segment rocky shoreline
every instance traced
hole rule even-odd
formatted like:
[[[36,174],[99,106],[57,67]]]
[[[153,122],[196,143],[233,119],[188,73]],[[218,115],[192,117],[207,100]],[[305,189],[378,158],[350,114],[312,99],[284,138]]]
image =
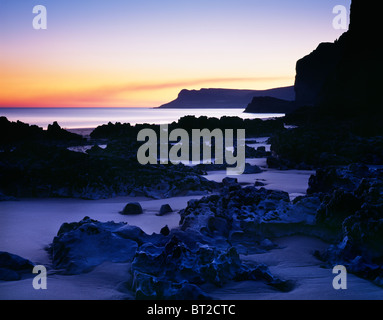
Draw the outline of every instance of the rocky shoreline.
[[[29,178],[37,176],[49,168],[49,177],[40,176],[33,193],[23,181],[23,189],[14,184],[19,193],[3,195],[3,200],[15,200],[14,195],[36,195],[40,197],[77,197],[87,199],[109,198],[118,195],[143,196],[158,199],[189,195],[200,195],[199,199],[189,201],[186,207],[179,212],[180,219],[179,227],[170,229],[166,226],[158,233],[148,235],[138,227],[121,223],[99,221],[86,217],[80,221],[64,223],[48,248],[55,274],[85,274],[105,262],[129,264],[129,279],[123,280],[118,289],[138,299],[210,299],[211,295],[203,289],[208,285],[224,287],[227,282],[258,281],[286,294],[294,288],[294,281],[273,275],[266,265],[246,262],[246,257],[275,250],[279,246],[272,240],[287,236],[301,235],[319,238],[329,243],[328,249],[313,254],[328,267],[338,264],[344,264],[350,272],[367,279],[378,285],[383,283],[381,223],[383,184],[383,170],[356,163],[326,167],[323,162],[309,180],[307,194],[291,201],[289,194],[283,191],[265,189],[258,181],[251,185],[240,185],[236,179],[227,177],[221,183],[208,180],[204,175],[207,171],[224,169],[225,165],[170,166],[156,165],[138,168],[133,159],[137,144],[130,139],[117,138],[112,132],[111,137],[103,137],[106,148],[93,147],[85,153],[72,152],[63,147],[39,144],[19,145],[16,149],[1,153],[3,167],[14,170],[28,167]],[[68,184],[68,170],[72,170],[73,183],[81,184],[81,176],[74,168],[83,162],[80,168],[86,168],[87,187],[70,188],[64,189],[58,183],[56,187],[43,188],[44,179],[66,175],[64,181]],[[266,158],[270,168],[270,159],[276,155],[276,136],[291,136],[297,128],[274,132],[270,140],[273,156],[263,147],[256,149],[248,147],[247,156]],[[2,280],[16,280],[17,267],[11,263],[0,267]],[[249,173],[256,174],[263,171],[257,166],[248,166]],[[298,167],[314,169],[317,164],[305,165]],[[100,167],[104,177],[108,176],[110,180],[100,180]],[[297,166],[286,165],[285,170]],[[119,181],[110,179],[118,175]],[[97,185],[88,184],[93,179]],[[16,171],[8,171],[10,177]],[[8,191],[13,184],[7,184]],[[75,167],[67,166],[76,163]]]

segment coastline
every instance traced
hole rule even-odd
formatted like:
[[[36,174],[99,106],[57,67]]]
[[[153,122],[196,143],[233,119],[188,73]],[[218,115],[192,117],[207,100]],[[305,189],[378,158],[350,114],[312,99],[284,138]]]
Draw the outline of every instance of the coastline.
[[[292,169],[282,170],[269,168],[267,157],[259,158],[246,158],[246,162],[261,169],[258,173],[243,174],[238,176],[228,176],[224,170],[201,172],[197,175],[222,187],[221,191],[202,193],[187,187],[183,190],[192,191],[188,196],[172,196],[156,200],[142,196],[142,191],[137,191],[135,196],[120,196],[97,200],[85,200],[77,198],[21,198],[17,201],[0,201],[0,251],[5,251],[47,266],[49,282],[53,289],[40,294],[30,287],[31,274],[16,282],[0,281],[0,299],[54,299],[75,300],[137,299],[129,283],[133,282],[132,262],[103,261],[87,272],[64,275],[61,268],[56,268],[47,250],[52,244],[63,224],[78,225],[90,223],[87,228],[94,228],[93,224],[100,224],[98,233],[102,234],[102,228],[110,222],[114,224],[125,222],[129,226],[137,226],[143,233],[139,242],[144,244],[138,254],[148,255],[144,250],[161,250],[160,246],[153,245],[150,241],[156,241],[156,235],[162,235],[164,227],[177,235],[190,227],[191,231],[183,233],[184,241],[190,241],[189,237],[201,237],[199,247],[216,246],[218,251],[232,242],[234,250],[238,250],[241,267],[264,265],[268,268],[262,276],[281,283],[291,283],[292,287],[286,291],[275,288],[266,281],[256,281],[243,279],[239,282],[229,279],[224,286],[215,286],[210,282],[199,286],[205,293],[214,299],[247,300],[299,300],[307,298],[311,300],[344,299],[382,299],[382,289],[369,280],[349,274],[349,282],[355,286],[346,292],[339,293],[331,287],[333,276],[329,267],[312,254],[329,248],[328,235],[322,230],[314,230],[313,220],[321,201],[320,196],[307,194],[308,181],[317,171]],[[228,199],[229,211],[237,221],[229,233],[232,239],[226,238],[227,231],[224,220],[215,214]],[[120,140],[111,150],[95,149],[91,153],[95,160],[104,155],[114,157],[124,155],[123,144]],[[261,146],[265,154],[270,154],[269,137],[248,138],[248,147],[255,149]],[[128,202],[140,202],[144,214],[124,216],[119,213]],[[158,217],[160,206],[168,203],[174,211]],[[357,165],[343,170],[351,170],[352,174],[365,170]],[[77,133],[90,134],[83,128],[74,129]],[[201,180],[192,179],[193,183],[202,186]],[[254,236],[263,238],[261,242],[254,242]],[[89,217],[95,221],[84,222],[84,217]],[[258,225],[260,221],[263,229],[259,235]],[[236,233],[243,243],[236,243]],[[183,173],[192,173],[184,166]],[[78,263],[88,259],[80,257]],[[97,195],[97,189],[89,192]],[[253,196],[260,199],[247,199]],[[246,236],[241,239],[241,232]]]
[[[78,221],[86,216],[101,221],[126,222],[130,225],[139,226],[146,234],[158,233],[166,224],[170,229],[179,227],[180,218],[179,211],[186,207],[189,200],[202,198],[202,196],[189,196],[155,200],[144,197],[120,197],[98,200],[64,199],[22,199],[18,201],[0,202],[1,214],[0,250],[8,251],[49,267],[51,262],[46,248],[53,239],[62,223]],[[252,281],[230,282],[221,289],[207,285],[202,287],[215,299],[241,300],[288,299],[364,299],[368,298],[377,299],[383,298],[383,291],[366,280],[351,276],[350,281],[357,284],[357,289],[341,293],[330,288],[332,276],[331,270],[321,268],[321,262],[311,255],[314,251],[324,249],[328,244],[314,237],[292,235],[272,240],[279,246],[265,253],[242,256],[243,260],[269,265],[273,274],[296,281],[295,289],[287,293],[280,292],[265,284]],[[132,293],[118,289],[121,282],[131,276],[128,271],[131,264],[104,262],[89,273],[69,276],[57,274],[51,269],[48,276],[50,289],[45,292],[41,292],[31,289],[29,277],[17,282],[8,282],[0,281],[0,299],[29,299],[82,300],[134,299]],[[252,185],[256,181],[262,181],[267,189],[288,191],[291,199],[305,194],[308,179],[313,172],[309,171],[291,170],[281,171],[267,168],[266,158],[246,160],[250,163],[259,165],[264,171],[257,174],[246,174],[236,177],[241,185]],[[124,216],[118,213],[130,201],[140,202],[143,208],[144,214],[133,216]],[[204,177],[214,181],[222,181],[226,176],[226,171],[212,171]],[[173,212],[162,216],[157,216],[161,204],[168,204],[173,208]],[[367,296],[361,293],[360,288],[369,292]],[[265,145],[265,139],[261,140],[261,144]],[[258,142],[251,147],[257,147]]]

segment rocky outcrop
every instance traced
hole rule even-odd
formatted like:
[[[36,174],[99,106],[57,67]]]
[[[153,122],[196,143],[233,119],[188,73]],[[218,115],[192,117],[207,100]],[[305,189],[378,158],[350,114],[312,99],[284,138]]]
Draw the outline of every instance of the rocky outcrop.
[[[119,262],[127,262],[132,261],[136,252],[139,243],[144,240],[146,235],[140,228],[129,226],[124,223],[117,223],[113,222],[101,223],[86,216],[84,219],[77,223],[64,223],[60,228],[49,249],[52,257],[53,267],[65,274],[78,274],[91,271],[96,266],[106,261]]]
[[[349,30],[333,43],[320,44],[314,52],[298,61],[295,86],[296,98],[297,103],[301,105],[318,105],[324,112],[339,115],[352,115],[363,114],[367,112],[382,113],[383,109],[383,97],[380,90],[380,80],[383,69],[382,50],[378,38],[380,14],[378,10],[373,9],[374,3],[360,0],[353,0],[351,6],[350,24]]]
[[[276,98],[267,96],[262,97],[254,97],[252,101],[248,104],[244,112],[247,113],[289,113],[293,111],[297,108],[295,101],[289,101]]]
[[[70,197],[88,199],[103,199],[118,196],[144,196],[158,199],[200,192],[206,194],[219,187],[217,183],[209,181],[191,168],[181,165],[157,165],[143,166],[137,162],[135,145],[128,142],[112,143],[105,149],[101,149],[95,154],[91,152],[88,154],[69,151],[64,148],[27,143],[10,152],[0,152],[0,191],[4,196],[0,197],[4,200],[14,197]]]
[[[275,98],[289,100],[294,100],[295,96],[293,87],[281,87],[283,88],[278,88],[266,90],[245,90],[223,89],[218,89],[182,90],[174,101],[167,103],[159,107],[161,108],[244,108],[251,101],[253,97],[260,96],[269,96]]]
[[[132,287],[136,294],[136,299],[209,299],[209,296],[202,291],[199,286],[205,284],[211,284],[220,287],[232,280],[241,281],[247,280],[262,281],[281,289],[288,286],[287,282],[281,280],[273,276],[264,265],[257,265],[253,266],[245,265],[241,260],[236,250],[232,247],[226,250],[221,250],[208,245],[198,246],[192,249],[178,238],[178,237],[174,236],[162,247],[157,247],[151,244],[143,245],[136,255],[132,265],[133,278]]]
[[[12,254],[7,252],[0,251],[0,280],[7,281],[11,281],[20,280],[24,274],[32,274],[32,272],[34,265],[32,262],[17,255]]]
[[[383,212],[383,170],[369,168],[360,164],[353,164],[347,167],[332,167],[318,170],[316,174],[310,178],[308,192],[311,196],[316,195],[321,199],[315,218],[316,225],[323,226],[337,235],[335,243],[323,252],[318,252],[316,255],[332,266],[339,264],[346,266],[348,271],[373,281],[379,285],[383,285],[383,236],[383,226],[382,222]]]
[[[366,135],[370,133],[373,134],[378,130],[383,131],[379,126],[374,126],[374,123],[350,122],[336,122],[329,121],[322,123],[308,123],[294,129],[274,134],[270,139],[272,155],[268,160],[269,166],[275,168],[294,168],[298,169],[311,168],[317,168],[335,165],[348,165],[352,163],[361,163],[373,165],[383,164],[383,137],[378,135],[374,136],[359,136],[360,132]]]
[[[194,229],[184,231],[177,229],[162,229],[160,234],[147,235],[139,228],[122,223],[108,222],[101,222],[85,217],[82,221],[63,224],[49,249],[52,257],[53,267],[59,272],[66,274],[78,274],[91,271],[95,267],[106,261],[118,263],[127,263],[130,267],[131,279],[122,279],[119,289],[131,291],[137,299],[176,299],[180,300],[189,299],[209,299],[208,295],[201,289],[201,285],[208,284],[220,287],[224,285],[229,281],[242,281],[246,280],[261,281],[279,290],[286,291],[290,290],[292,285],[289,281],[282,280],[272,275],[265,265],[253,263],[243,263],[235,247],[224,241],[218,242]]]
[[[316,105],[319,101],[325,83],[334,72],[341,58],[341,43],[338,42],[332,43],[322,43],[310,54],[297,61],[296,66],[295,91],[296,95],[296,105],[301,106],[306,105],[311,106]]]
[[[7,149],[12,148],[21,143],[30,142],[37,142],[51,145],[55,145],[59,144],[66,145],[69,143],[82,143],[84,140],[82,136],[69,132],[61,128],[57,122],[49,125],[47,131],[35,125],[30,125],[20,121],[14,122],[9,121],[6,117],[0,117],[0,150],[3,148]]]
[[[181,218],[180,225],[182,230],[195,230],[215,240],[222,238],[227,239],[240,253],[260,252],[264,251],[265,238],[278,236],[289,235],[312,230],[316,209],[307,205],[307,200],[300,200],[295,203],[290,203],[289,193],[250,186],[242,188],[234,178],[224,178],[223,183],[223,189],[220,195],[214,195],[197,200],[190,200],[186,208],[180,211]],[[271,244],[267,241],[267,247]]]

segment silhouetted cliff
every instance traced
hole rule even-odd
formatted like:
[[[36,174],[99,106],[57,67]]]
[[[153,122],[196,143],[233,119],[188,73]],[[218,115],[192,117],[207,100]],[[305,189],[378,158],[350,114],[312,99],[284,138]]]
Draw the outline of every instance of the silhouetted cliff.
[[[314,105],[319,106],[322,112],[355,115],[361,112],[382,112],[383,106],[383,96],[381,92],[382,81],[381,76],[383,71],[382,52],[378,35],[380,16],[380,11],[374,8],[375,3],[370,1],[352,0],[349,30],[333,43],[321,43],[317,49],[297,62],[295,88],[297,103],[301,105]]]
[[[295,100],[295,95],[293,86],[285,87],[266,90],[246,90],[224,89],[219,89],[183,90],[178,95],[177,99],[169,103],[160,106],[160,108],[245,108],[251,101],[253,97],[260,96],[269,96],[280,99],[291,100]]]

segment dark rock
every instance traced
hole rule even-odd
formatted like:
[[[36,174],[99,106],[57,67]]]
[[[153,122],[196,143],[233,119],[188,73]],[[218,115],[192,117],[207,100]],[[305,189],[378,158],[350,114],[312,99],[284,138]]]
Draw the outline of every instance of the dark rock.
[[[238,183],[238,179],[236,178],[227,177],[223,179],[222,182],[224,186],[230,186],[237,185]]]
[[[200,297],[204,299],[209,298],[198,286],[207,283],[213,284],[220,287],[229,281],[234,280],[238,281],[243,280],[262,280],[271,285],[279,279],[272,276],[266,267],[260,268],[257,266],[247,266],[242,263],[238,254],[234,248],[230,248],[226,250],[219,250],[212,246],[198,244],[192,249],[177,237],[173,236],[164,246],[159,247],[149,244],[142,246],[136,255],[132,265],[132,271],[134,275],[132,289],[136,294],[136,298],[147,299],[174,299],[177,295],[177,299],[187,299]]]
[[[6,117],[0,117],[0,146],[4,146],[7,150],[9,146],[15,146],[27,142],[40,142],[48,145],[53,143],[54,144],[72,141],[72,142],[81,143],[85,140],[79,135],[71,133],[63,129],[55,122],[51,125],[48,126],[48,130],[43,130],[42,128],[35,125],[30,125],[20,121],[14,122],[9,121]]]
[[[0,267],[2,268],[6,268],[17,271],[22,271],[31,272],[34,266],[34,264],[30,261],[19,256],[6,252],[0,252]]]
[[[251,165],[247,163],[245,165],[245,169],[243,173],[244,174],[255,174],[263,172],[263,170],[259,167],[256,165]]]
[[[0,252],[0,280],[11,281],[20,280],[23,274],[31,274],[34,266],[32,262],[17,255],[12,254],[7,252]]]
[[[124,208],[122,212],[120,212],[121,214],[126,215],[131,215],[142,214],[143,212],[143,210],[140,204],[141,203],[135,202],[130,202],[132,203],[128,203]]]
[[[260,146],[256,148],[256,149],[247,145],[245,145],[245,150],[246,158],[250,159],[253,158],[265,158],[271,155],[271,152],[265,150],[267,149],[263,146]]]
[[[298,107],[294,101],[289,101],[281,99],[271,97],[267,96],[262,97],[254,97],[252,101],[248,104],[244,112],[247,113],[289,113],[295,110]]]
[[[96,266],[106,261],[117,262],[127,262],[132,261],[138,247],[137,241],[128,238],[128,234],[134,234],[132,238],[137,236],[137,229],[128,231],[135,231],[129,233],[122,229],[126,227],[126,224],[113,222],[101,223],[86,217],[78,223],[64,224],[60,229],[57,236],[54,238],[49,250],[52,256],[52,260],[54,268],[61,269],[64,274],[78,274],[91,271]]]
[[[170,233],[169,227],[167,225],[160,230],[160,234],[165,235],[163,236],[168,236]]]
[[[21,278],[21,274],[13,270],[5,268],[0,268],[0,280],[7,281],[13,281],[20,280]]]
[[[265,186],[265,183],[262,182],[257,180],[256,182],[255,180],[254,186],[256,187],[260,187]]]
[[[17,201],[17,198],[10,196],[4,195],[4,194],[0,192],[0,201]]]
[[[174,212],[173,211],[170,205],[169,204],[165,204],[161,206],[158,216],[162,216],[168,213]]]
[[[350,192],[346,192],[341,189],[336,189],[330,196],[325,198],[318,210],[316,218],[318,223],[322,223],[326,224],[329,228],[341,228],[344,220],[348,217],[355,214],[359,210],[361,206],[361,201]]]

